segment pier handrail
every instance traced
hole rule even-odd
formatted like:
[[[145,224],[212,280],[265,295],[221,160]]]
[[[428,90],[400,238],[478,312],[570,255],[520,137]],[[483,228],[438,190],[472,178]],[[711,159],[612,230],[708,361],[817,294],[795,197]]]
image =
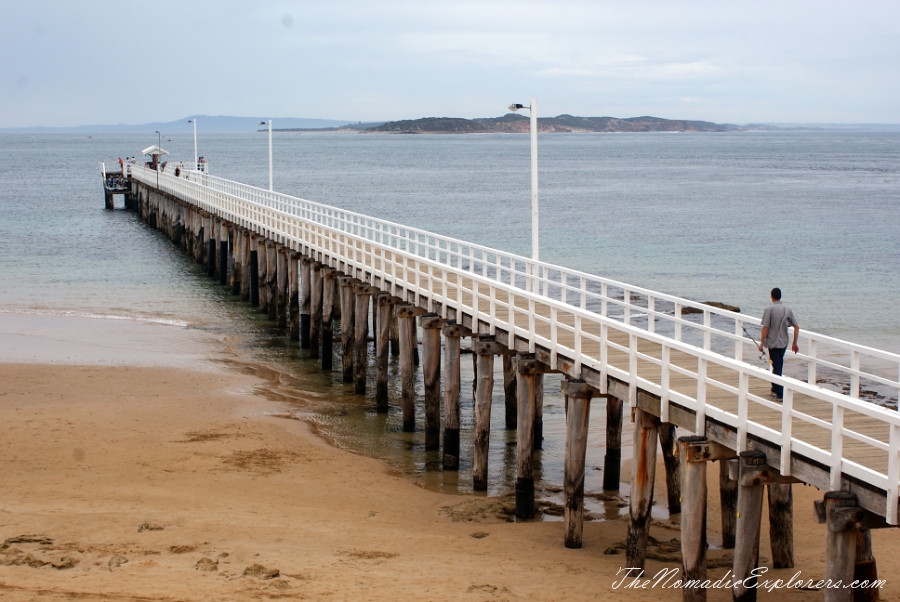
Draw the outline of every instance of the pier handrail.
[[[286,245],[303,245],[326,258],[431,299],[446,312],[451,309],[471,315],[493,332],[499,329],[550,352],[552,368],[564,357],[576,374],[585,366],[629,385],[629,401],[634,404],[638,388],[660,397],[662,418],[665,422],[672,402],[695,412],[697,432],[702,434],[708,417],[735,429],[738,451],[745,449],[751,436],[779,444],[781,474],[791,475],[791,454],[798,454],[828,468],[830,488],[839,490],[845,476],[884,490],[887,504],[884,513],[889,523],[897,525],[900,482],[900,413],[860,400],[861,383],[882,385],[895,400],[900,390],[900,355],[805,331],[800,334],[805,351],[795,357],[808,363],[807,370],[778,377],[744,358],[747,350],[759,353],[742,331],[748,325],[759,327],[758,318],[634,286],[349,211],[188,170],[179,179],[167,173],[158,174],[160,189]],[[793,406],[799,394],[831,406],[830,421],[806,413]],[[784,403],[775,403],[751,391],[751,383],[779,383],[785,386]],[[830,446],[826,449],[796,434],[798,423],[830,431]],[[873,418],[885,426],[879,438],[851,426],[856,415]],[[781,415],[779,430],[750,418],[751,411],[763,408]],[[736,409],[727,410],[708,402],[713,391],[736,399]],[[155,188],[157,172],[138,166],[131,177]],[[697,382],[691,395],[668,385],[680,376]],[[847,394],[816,384],[822,375],[841,381]],[[845,444],[863,445],[868,453],[845,458]],[[659,370],[659,381],[641,377],[638,364]],[[670,361],[673,352],[691,358],[695,369]],[[717,366],[727,371],[728,379],[710,377],[709,368]],[[647,343],[659,350],[659,355],[645,351]],[[581,351],[587,346],[600,351],[594,355]],[[626,359],[611,361],[615,354]]]

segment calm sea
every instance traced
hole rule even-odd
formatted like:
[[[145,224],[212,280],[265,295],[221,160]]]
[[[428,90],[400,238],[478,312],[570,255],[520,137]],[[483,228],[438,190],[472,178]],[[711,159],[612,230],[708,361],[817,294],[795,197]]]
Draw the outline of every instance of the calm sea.
[[[753,315],[762,314],[771,287],[780,285],[804,328],[900,353],[900,218],[900,132],[786,132],[593,134],[542,135],[539,140],[541,259],[695,300],[727,302]],[[98,162],[112,166],[158,141],[155,132],[144,135],[0,135],[0,317],[30,321],[75,316],[86,331],[96,329],[91,316],[112,317],[202,333],[233,345],[247,366],[281,375],[270,387],[302,400],[302,409],[335,443],[382,458],[429,486],[465,491],[471,488],[471,465],[451,476],[432,470],[440,459],[423,451],[419,435],[402,435],[394,412],[385,418],[372,412],[370,401],[353,395],[331,375],[324,375],[262,317],[233,298],[171,244],[125,211],[105,211]],[[274,138],[274,187],[278,191],[521,254],[531,254],[529,137],[520,135],[409,136],[276,132]],[[268,139],[266,133],[202,134],[197,143],[213,174],[263,187],[268,185]],[[495,405],[491,492],[506,491],[515,478],[514,435],[502,431],[502,403]],[[545,409],[547,439],[540,464],[546,482],[561,482],[561,402],[551,397]],[[192,133],[165,135],[161,143],[174,161],[192,159]],[[587,491],[599,491],[599,471],[588,472]],[[588,458],[588,467],[602,465],[602,458]]]

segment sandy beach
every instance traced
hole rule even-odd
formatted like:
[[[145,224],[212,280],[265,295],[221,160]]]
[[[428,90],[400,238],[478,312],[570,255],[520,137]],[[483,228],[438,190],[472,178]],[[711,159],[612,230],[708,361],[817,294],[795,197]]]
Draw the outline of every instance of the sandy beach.
[[[612,595],[635,601],[681,600],[680,589],[658,585],[636,590],[623,581],[624,554],[611,553],[625,542],[626,522],[617,519],[585,523],[583,549],[565,549],[562,522],[511,522],[512,499],[433,493],[389,472],[379,462],[331,447],[277,403],[257,393],[257,378],[221,370],[147,366],[70,365],[64,362],[15,364],[0,363],[0,423],[3,427],[0,472],[0,597],[5,601],[197,600],[202,601],[291,599],[304,600],[600,600]],[[812,504],[822,493],[799,485],[795,489],[795,568],[768,572],[768,577],[786,580],[799,571],[803,579],[820,579],[824,570],[824,528],[813,521]],[[664,545],[651,547],[647,576],[680,566],[669,544],[679,537],[677,517],[654,523],[650,534]],[[873,534],[881,578],[888,579],[881,600],[897,600],[900,589],[891,577],[900,549],[893,530]],[[759,593],[760,599],[822,600],[822,591],[776,589]],[[719,544],[715,467],[710,467],[710,546]],[[730,551],[710,549],[711,578],[725,575],[730,563]],[[709,600],[731,600],[729,588],[710,589]],[[761,552],[763,565],[770,556],[765,524]],[[664,490],[658,470],[657,500]]]

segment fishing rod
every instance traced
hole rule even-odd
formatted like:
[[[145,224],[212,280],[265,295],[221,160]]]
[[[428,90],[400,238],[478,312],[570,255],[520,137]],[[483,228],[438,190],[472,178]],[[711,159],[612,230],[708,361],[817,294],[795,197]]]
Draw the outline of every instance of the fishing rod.
[[[755,345],[758,350],[759,348],[759,344],[747,330],[742,324],[742,329],[744,333]],[[772,360],[765,352],[760,350],[760,354],[759,358],[762,360],[766,360],[770,364],[772,364]]]

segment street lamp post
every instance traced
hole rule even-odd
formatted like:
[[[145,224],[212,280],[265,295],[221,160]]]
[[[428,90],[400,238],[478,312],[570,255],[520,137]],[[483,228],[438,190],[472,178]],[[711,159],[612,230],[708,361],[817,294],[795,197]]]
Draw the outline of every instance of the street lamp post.
[[[157,177],[156,175],[157,183],[157,189],[159,189],[159,173],[160,167],[161,147],[161,135],[160,131],[155,131],[158,135],[157,156],[156,163],[156,167]]]
[[[269,165],[269,190],[272,191],[273,189],[273,166],[272,143],[272,120],[262,121],[258,125],[268,125],[268,143]]]
[[[531,99],[529,107],[518,103],[510,105],[509,109],[514,112],[523,109],[528,109],[530,113],[531,164],[531,210],[532,232],[532,258],[535,262],[539,260],[539,216],[538,183],[537,124],[536,99]]]
[[[193,131],[194,153],[194,170],[199,169],[198,159],[197,140],[197,119],[195,118],[187,121],[193,124]]]

